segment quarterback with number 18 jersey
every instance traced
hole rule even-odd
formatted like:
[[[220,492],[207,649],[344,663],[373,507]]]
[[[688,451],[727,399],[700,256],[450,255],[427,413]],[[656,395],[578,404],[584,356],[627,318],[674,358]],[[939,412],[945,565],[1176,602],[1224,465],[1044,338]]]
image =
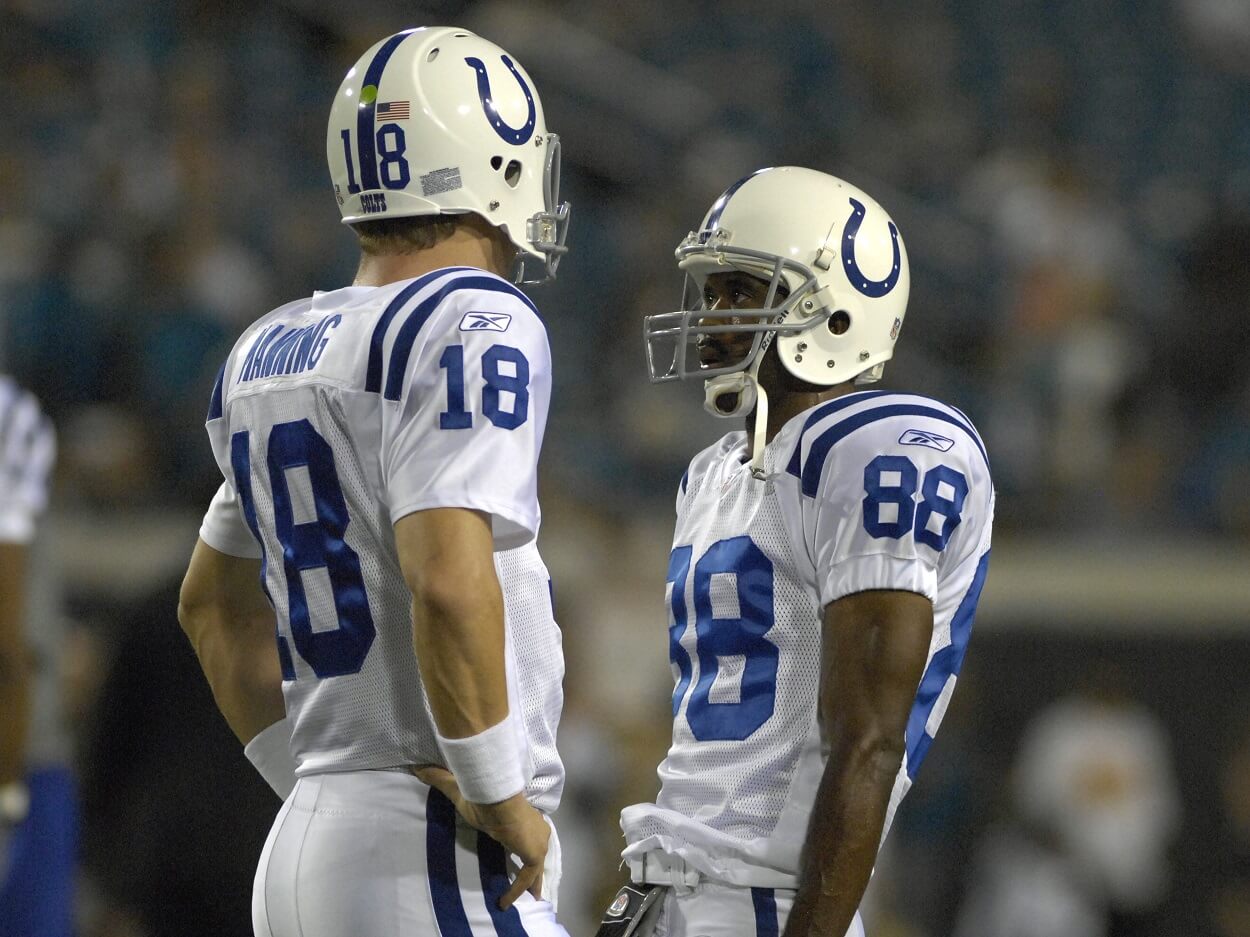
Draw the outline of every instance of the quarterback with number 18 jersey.
[[[226,479],[200,530],[205,542],[228,554],[264,557],[263,583],[277,613],[279,658],[299,775],[440,762],[441,758],[412,647],[410,597],[394,549],[393,522],[414,511],[449,505],[478,509],[492,517],[512,655],[508,676],[525,715],[529,799],[550,812],[558,803],[563,774],[553,741],[561,701],[559,635],[551,614],[547,572],[532,541],[539,524],[535,468],[551,391],[547,335],[535,308],[520,290],[498,277],[474,268],[450,268],[385,287],[346,287],[281,307],[258,321],[243,335],[221,371],[210,405],[208,428],[216,459]],[[515,667],[518,645],[545,665]]]
[[[795,888],[800,854],[825,761],[817,712],[821,662],[821,609],[852,592],[886,589],[916,592],[933,600],[934,626],[928,661],[907,727],[905,760],[894,785],[885,827],[910,786],[951,698],[988,565],[994,495],[984,445],[964,414],[930,399],[901,393],[859,392],[834,399],[793,418],[763,451],[765,480],[752,477],[744,432],[730,433],[694,458],[678,493],[676,530],[668,568],[670,653],[675,678],[673,742],[659,770],[662,786],[656,803],[631,806],[622,815],[630,859],[657,849],[716,881],[766,888]]]
[[[346,73],[333,100],[324,136],[330,187],[361,252],[353,284],[279,307],[246,329],[219,372],[207,416],[213,452],[225,480],[207,513],[180,592],[179,616],[221,710],[254,766],[284,802],[258,862],[251,916],[256,937],[409,937],[437,933],[482,937],[524,930],[534,937],[567,937],[555,917],[560,852],[549,815],[559,804],[564,774],[554,742],[562,703],[563,661],[549,575],[538,552],[537,468],[551,396],[551,350],[538,310],[517,285],[551,281],[564,254],[570,207],[559,199],[561,148],[529,75],[505,49],[463,28],[438,26],[404,29],[374,42]]]

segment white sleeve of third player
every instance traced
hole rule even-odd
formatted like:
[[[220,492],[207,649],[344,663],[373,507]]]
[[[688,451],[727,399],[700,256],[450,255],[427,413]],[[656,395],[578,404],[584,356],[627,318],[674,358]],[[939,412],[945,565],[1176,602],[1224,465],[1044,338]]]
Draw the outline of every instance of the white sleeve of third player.
[[[978,547],[992,507],[992,487],[979,438],[947,425],[915,415],[883,420],[850,433],[827,452],[814,497],[805,500],[805,532],[815,565],[822,607],[847,595],[870,590],[912,591],[936,601],[939,567],[946,557],[958,557]],[[923,443],[927,437],[948,448],[944,451]]]
[[[34,538],[36,520],[46,507],[49,477],[56,453],[55,435],[51,422],[43,413],[35,397],[22,389],[10,379],[0,376],[0,542],[26,544]]]
[[[204,542],[217,551],[233,556],[259,559],[262,555],[260,546],[247,525],[237,493],[231,481],[225,480],[221,485],[210,503],[202,522],[199,535]]]
[[[535,537],[540,521],[537,497],[537,466],[551,394],[550,352],[545,327],[528,302],[508,287],[504,290],[462,289],[447,295],[425,328],[428,336],[408,364],[400,400],[385,404],[380,462],[392,523],[414,511],[443,507],[463,507],[491,514],[496,549],[511,549]]]

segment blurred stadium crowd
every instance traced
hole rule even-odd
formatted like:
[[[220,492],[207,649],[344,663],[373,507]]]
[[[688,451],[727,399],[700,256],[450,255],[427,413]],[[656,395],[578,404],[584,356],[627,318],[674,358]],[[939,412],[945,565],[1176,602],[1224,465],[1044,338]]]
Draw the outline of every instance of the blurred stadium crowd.
[[[554,568],[569,663],[567,722],[561,740],[572,782],[560,820],[567,837],[569,914],[578,927],[613,882],[618,807],[653,791],[670,689],[661,633],[662,572],[674,488],[691,453],[726,429],[703,415],[693,388],[647,385],[640,337],[642,315],[674,308],[682,293],[671,250],[725,185],[760,165],[801,164],[839,174],[873,193],[898,221],[914,264],[910,315],[887,383],[954,401],[980,425],[995,466],[1000,535],[1123,545],[1180,535],[1243,544],[1250,536],[1250,10],[1233,0],[894,0],[843,3],[641,0],[630,2],[369,2],[367,11],[316,0],[280,2],[5,0],[1,4],[0,366],[38,393],[59,427],[62,454],[55,515],[72,629],[62,664],[74,671],[86,818],[84,934],[186,934],[203,880],[245,888],[273,806],[239,760],[209,704],[175,628],[169,578],[182,564],[218,475],[201,428],[213,374],[242,326],[278,303],[351,280],[356,245],[339,224],[322,154],[327,104],[344,70],[375,37],[414,24],[456,21],[513,49],[542,87],[548,122],[564,138],[564,186],[573,206],[570,256],[540,300],[552,337],[557,382],[544,460],[545,549]],[[879,875],[875,936],[960,933],[961,937],[1250,932],[1250,733],[1223,708],[1209,713],[1230,726],[1211,746],[1210,854],[1176,852],[1185,805],[1169,748],[1185,721],[1151,715],[1150,678],[1099,675],[1078,700],[1064,680],[994,724],[995,673],[968,681]],[[1003,780],[1014,756],[1050,765],[1128,737],[1124,760],[1035,789]],[[1209,679],[1208,663],[1247,659],[1244,641],[1192,651],[1172,680]],[[183,828],[189,803],[217,818],[227,786],[244,819]],[[1061,670],[1089,648],[1033,636],[1034,650]],[[1013,931],[995,900],[1003,907],[1066,911]],[[1006,634],[986,641],[984,659],[1028,664]],[[1026,895],[1003,875],[1014,862],[1039,884]],[[994,828],[975,865],[972,835],[1006,815],[1015,821]],[[212,925],[216,934],[246,933],[246,915]],[[1073,817],[1073,802],[1128,811]],[[1141,836],[1094,842],[1099,824]],[[1228,882],[1231,890],[1198,894],[1194,882]],[[1067,782],[1080,788],[1056,806],[1053,793]],[[233,878],[207,868],[232,856]]]

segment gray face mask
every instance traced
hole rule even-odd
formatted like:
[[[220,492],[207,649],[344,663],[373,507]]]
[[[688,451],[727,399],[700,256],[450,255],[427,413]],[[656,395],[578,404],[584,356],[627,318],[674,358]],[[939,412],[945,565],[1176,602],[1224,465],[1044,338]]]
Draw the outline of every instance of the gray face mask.
[[[525,238],[543,257],[541,261],[525,253],[519,253],[513,282],[525,285],[541,284],[555,279],[559,262],[569,249],[565,244],[571,215],[570,203],[559,201],[561,146],[559,136],[550,132],[546,138],[546,152],[543,183],[544,211],[536,213],[527,220]],[[531,269],[532,265],[538,265],[536,270]]]
[[[748,370],[758,361],[776,334],[797,334],[813,328],[828,319],[828,311],[802,318],[792,314],[801,300],[816,290],[816,278],[807,267],[786,259],[750,249],[700,243],[691,234],[676,252],[681,268],[699,267],[698,273],[688,271],[681,310],[648,316],[644,320],[644,336],[650,380],[656,383],[689,378],[707,379]],[[761,309],[733,309],[731,323],[707,325],[702,320],[725,317],[708,309],[702,294],[703,281],[711,271],[737,269],[770,283]],[[751,347],[736,358],[711,364],[700,358],[699,342],[718,335],[751,335]],[[798,279],[801,284],[786,296],[783,273],[791,273],[790,282]]]

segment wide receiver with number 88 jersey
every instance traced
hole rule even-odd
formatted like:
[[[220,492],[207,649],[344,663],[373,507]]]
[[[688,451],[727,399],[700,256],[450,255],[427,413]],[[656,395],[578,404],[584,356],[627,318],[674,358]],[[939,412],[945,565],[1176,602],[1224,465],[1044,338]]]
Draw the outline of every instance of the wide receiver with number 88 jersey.
[[[672,745],[659,770],[661,789],[655,803],[631,806],[621,813],[631,877],[639,886],[670,886],[658,913],[657,934],[686,935],[859,933],[857,909],[882,839],[942,720],[961,666],[988,565],[994,495],[985,448],[962,412],[921,395],[859,389],[879,377],[903,323],[909,287],[908,259],[896,226],[874,200],[849,183],[809,169],[763,169],[728,189],[676,252],[691,287],[682,311],[647,318],[646,335],[653,380],[702,377],[709,409],[722,416],[746,415],[747,425],[697,455],[679,485],[675,534],[668,569],[669,647],[674,676]]]
[[[540,524],[536,474],[551,392],[550,350],[538,309],[514,284],[552,277],[563,248],[569,207],[558,202],[559,140],[548,132],[533,82],[504,50],[462,29],[408,29],[375,43],[345,76],[331,110],[326,141],[331,180],[344,219],[358,237],[362,256],[354,284],[280,306],[247,329],[227,357],[212,392],[206,425],[224,482],[206,514],[181,593],[179,614],[223,713],[257,767],[284,800],[260,860],[253,893],[253,927],[258,937],[409,937],[437,933],[485,937],[526,931],[534,937],[567,937],[553,915],[560,854],[547,817],[559,804],[564,772],[555,746],[563,668],[549,577],[534,542]]]

